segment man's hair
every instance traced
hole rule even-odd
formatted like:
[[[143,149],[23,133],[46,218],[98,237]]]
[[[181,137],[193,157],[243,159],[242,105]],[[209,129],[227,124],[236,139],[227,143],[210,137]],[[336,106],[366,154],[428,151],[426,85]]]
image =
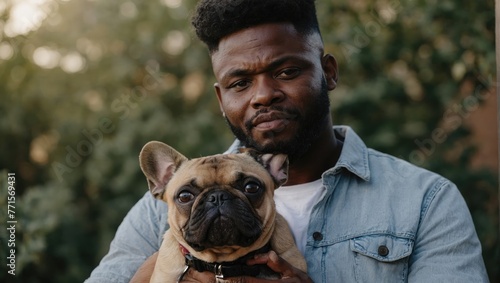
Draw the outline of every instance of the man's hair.
[[[286,22],[291,23],[299,33],[306,35],[314,33],[319,33],[319,27],[317,19],[314,0],[201,0],[198,4],[192,20],[197,36],[208,46],[210,53],[215,52],[221,39],[228,35],[243,29],[261,24]]]

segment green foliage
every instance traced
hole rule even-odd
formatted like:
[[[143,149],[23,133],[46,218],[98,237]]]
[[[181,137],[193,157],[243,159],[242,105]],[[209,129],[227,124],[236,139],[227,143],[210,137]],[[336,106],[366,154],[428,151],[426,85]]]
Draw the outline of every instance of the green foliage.
[[[8,172],[16,172],[16,210],[19,224],[16,231],[17,278],[21,282],[82,282],[106,252],[117,227],[128,210],[147,190],[146,181],[139,169],[137,156],[142,146],[149,140],[162,140],[191,157],[221,152],[230,144],[232,137],[222,117],[212,89],[214,81],[207,50],[195,37],[188,20],[196,1],[163,0],[159,1],[74,1],[48,0],[40,7],[38,16],[26,18],[34,29],[17,35],[12,33],[10,13],[19,1],[11,0],[0,6],[0,93],[0,132],[1,206],[7,199],[5,180]],[[490,169],[472,169],[469,164],[474,151],[465,122],[478,105],[492,98],[484,91],[492,86],[495,65],[493,1],[428,0],[368,1],[316,1],[326,49],[338,59],[340,73],[339,87],[331,93],[334,123],[351,125],[371,147],[398,156],[442,174],[458,184],[470,208],[481,241],[491,282],[499,281],[498,206],[498,175]],[[2,256],[0,280],[13,279],[5,270],[6,258]],[[4,231],[0,236],[2,249],[7,246]],[[1,210],[1,219],[8,217]]]

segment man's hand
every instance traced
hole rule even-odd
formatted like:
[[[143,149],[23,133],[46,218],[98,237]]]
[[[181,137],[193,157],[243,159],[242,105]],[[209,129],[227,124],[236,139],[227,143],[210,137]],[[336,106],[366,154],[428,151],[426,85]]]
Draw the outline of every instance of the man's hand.
[[[158,252],[156,252],[147,259],[139,268],[131,280],[130,283],[149,283],[151,277],[154,270],[155,264],[158,256]]]
[[[271,268],[274,271],[281,274],[281,279],[275,280],[271,280],[249,277],[232,277],[239,283],[261,283],[272,282],[276,283],[280,282],[285,283],[312,283],[312,281],[307,274],[296,268],[280,257],[273,251],[268,252],[270,253],[257,255],[254,259],[250,259],[248,262],[249,265],[260,264],[265,264]],[[180,283],[196,283],[200,282],[207,283],[207,282],[212,283],[218,282],[215,279],[215,274],[210,272],[205,272],[201,273],[196,271],[191,267]]]

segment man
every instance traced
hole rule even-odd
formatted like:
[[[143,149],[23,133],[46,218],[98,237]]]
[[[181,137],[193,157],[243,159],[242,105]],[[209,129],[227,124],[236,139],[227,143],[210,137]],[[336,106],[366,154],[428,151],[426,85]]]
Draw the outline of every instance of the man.
[[[328,92],[335,89],[338,77],[336,61],[331,55],[324,53],[313,0],[240,0],[236,1],[206,0],[199,3],[193,22],[197,36],[208,45],[216,79],[215,90],[221,110],[237,140],[230,150],[241,146],[252,147],[264,152],[279,152],[288,154],[290,160],[289,181],[276,191],[277,210],[288,220],[299,248],[307,260],[308,274],[302,273],[271,252],[255,259],[253,263],[264,263],[282,275],[280,282],[488,282],[481,253],[481,248],[467,207],[455,185],[442,177],[385,154],[367,148],[359,137],[350,128],[343,126],[334,127],[330,116]],[[159,249],[162,234],[166,231],[166,206],[147,193],[132,209],[119,228],[108,253],[87,282],[128,282],[135,273],[134,282],[147,282],[156,259],[154,253]],[[199,273],[190,269],[182,282],[214,282],[214,274],[209,272]],[[269,282],[261,279],[242,278],[241,282]]]

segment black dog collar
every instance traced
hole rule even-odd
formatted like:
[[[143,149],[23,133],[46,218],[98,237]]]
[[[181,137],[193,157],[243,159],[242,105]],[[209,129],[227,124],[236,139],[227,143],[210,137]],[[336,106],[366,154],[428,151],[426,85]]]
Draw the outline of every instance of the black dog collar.
[[[267,245],[262,248],[248,254],[243,257],[236,260],[232,262],[212,263],[206,262],[194,257],[190,254],[185,254],[185,260],[186,266],[191,267],[200,272],[208,271],[214,273],[216,278],[225,279],[223,278],[242,276],[250,276],[254,277],[261,273],[262,269],[270,269],[265,265],[247,265],[246,261],[251,258],[256,254],[265,253],[270,250],[270,245]]]

